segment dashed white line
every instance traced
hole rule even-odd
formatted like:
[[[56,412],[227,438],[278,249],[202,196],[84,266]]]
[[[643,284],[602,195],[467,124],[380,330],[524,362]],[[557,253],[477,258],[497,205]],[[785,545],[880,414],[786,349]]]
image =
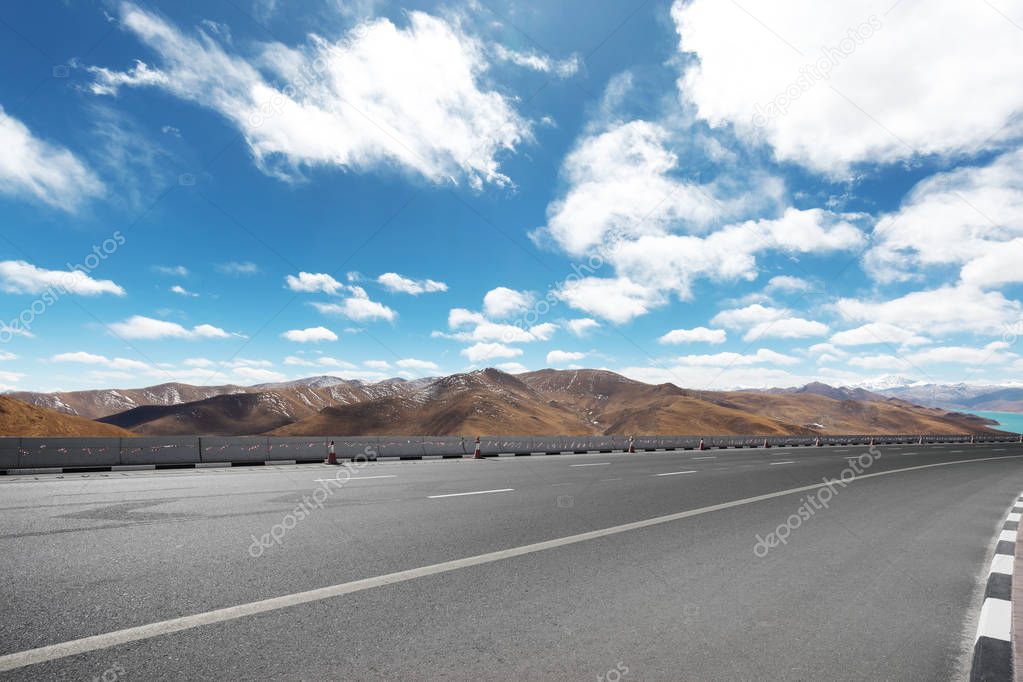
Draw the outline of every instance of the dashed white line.
[[[621,479],[623,478],[620,477],[616,478],[601,479],[602,482],[617,481],[623,480]]]
[[[701,460],[714,459],[717,457],[715,456],[704,456],[700,457],[694,457],[691,459],[696,460]]]
[[[391,478],[397,477],[395,475],[377,475],[373,476],[351,477],[347,479],[333,478],[325,479],[319,478],[313,480],[316,482],[327,482],[342,483],[346,481],[352,481],[376,479]]]
[[[574,484],[570,482],[566,482],[564,483],[558,483],[550,484],[552,488],[553,487],[559,487],[572,485]]]
[[[792,464],[795,462],[793,461],[779,461],[777,462],[771,462],[770,465],[779,465]]]
[[[901,457],[902,456],[912,456],[920,454],[916,452],[907,452],[905,453],[899,453]]]
[[[664,473],[656,474],[656,476],[660,477],[665,476],[669,476],[685,474],[698,473],[694,470],[685,470],[687,471],[668,472]]]
[[[610,462],[604,462],[600,463],[593,463],[575,464],[571,464],[570,467],[582,467],[597,466],[601,466],[610,465]]]
[[[509,492],[515,489],[500,489],[468,492],[445,494],[428,496],[428,499],[436,499],[453,497],[486,494],[492,493]]]

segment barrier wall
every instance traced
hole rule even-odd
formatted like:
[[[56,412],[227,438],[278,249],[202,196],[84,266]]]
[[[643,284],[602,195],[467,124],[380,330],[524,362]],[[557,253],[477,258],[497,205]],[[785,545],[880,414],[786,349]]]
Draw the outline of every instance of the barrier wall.
[[[282,437],[205,437],[74,438],[24,438],[0,437],[0,470],[48,468],[97,468],[127,465],[178,466],[199,463],[262,464],[278,461],[315,462],[325,459],[329,442],[334,441],[338,458],[342,460],[388,458],[418,459],[425,456],[460,457],[474,453],[475,436],[372,436],[366,437],[338,436],[322,438]],[[817,437],[783,436],[565,436],[539,437],[515,436],[487,436],[480,439],[481,454],[488,456],[512,454],[626,451],[631,444],[638,451],[696,449],[703,440],[703,448],[773,446],[777,447],[816,446]],[[1019,436],[844,435],[819,437],[820,446],[882,444],[1019,442]]]

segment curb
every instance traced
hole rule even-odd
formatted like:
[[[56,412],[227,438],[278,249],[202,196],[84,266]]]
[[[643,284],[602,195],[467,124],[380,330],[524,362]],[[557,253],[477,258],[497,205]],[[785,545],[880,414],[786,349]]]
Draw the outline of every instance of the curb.
[[[1020,519],[1023,512],[1023,493],[1020,494],[1003,524],[999,535],[994,557],[990,567],[980,614],[970,675],[970,682],[1011,682],[1013,678],[1012,625],[1012,587],[1015,550]]]

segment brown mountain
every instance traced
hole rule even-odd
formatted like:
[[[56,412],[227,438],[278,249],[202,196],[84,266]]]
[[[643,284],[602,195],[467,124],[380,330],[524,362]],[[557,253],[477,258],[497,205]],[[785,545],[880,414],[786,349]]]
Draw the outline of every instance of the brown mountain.
[[[403,394],[324,409],[313,417],[273,430],[273,435],[403,435],[504,434],[509,435],[664,434],[700,434],[713,435],[754,434],[925,433],[944,434],[988,431],[990,422],[976,417],[923,407],[870,394],[869,399],[859,400],[831,397],[821,384],[808,391],[777,393],[750,391],[720,392],[692,392],[670,384],[650,385],[601,370],[543,370],[514,376],[492,369],[442,378]]]
[[[127,437],[135,434],[116,426],[98,423],[90,420],[31,405],[7,396],[0,396],[0,436],[41,437],[99,436],[108,437]]]
[[[296,421],[296,415],[305,416],[316,414],[314,410],[294,412],[294,407],[279,395],[273,392],[239,393],[216,396],[199,401],[175,405],[147,405],[98,419],[100,423],[111,424],[145,435],[247,435],[265,432]]]

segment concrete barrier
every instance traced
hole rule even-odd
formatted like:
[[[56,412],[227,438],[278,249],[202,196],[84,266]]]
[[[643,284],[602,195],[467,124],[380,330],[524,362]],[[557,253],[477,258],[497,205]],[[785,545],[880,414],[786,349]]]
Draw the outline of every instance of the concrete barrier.
[[[338,459],[371,461],[376,459],[379,453],[381,437],[371,436],[357,437],[353,436],[332,436],[327,438],[328,441],[334,440]]]
[[[474,437],[456,436],[428,436],[422,438],[424,451],[425,455],[438,455],[444,457],[456,457],[473,454],[474,448]]]
[[[225,437],[211,436],[201,438],[201,462],[208,463],[230,462],[243,464],[248,463],[267,462],[268,448],[267,437]]]
[[[120,464],[120,438],[24,438],[20,438],[18,468],[49,468],[53,467],[72,468],[107,467]]]
[[[119,446],[119,465],[167,465],[195,463],[201,461],[200,439],[196,437],[158,437],[147,437],[121,438]]]
[[[0,469],[15,468],[19,467],[19,455],[20,439],[16,437],[0,437]]]
[[[386,437],[379,437],[377,445],[377,457],[396,457],[404,459],[421,459],[425,453],[422,437],[413,437],[390,436]]]
[[[321,438],[283,437],[268,437],[267,442],[267,462],[282,461],[311,462],[326,460],[329,440]]]

